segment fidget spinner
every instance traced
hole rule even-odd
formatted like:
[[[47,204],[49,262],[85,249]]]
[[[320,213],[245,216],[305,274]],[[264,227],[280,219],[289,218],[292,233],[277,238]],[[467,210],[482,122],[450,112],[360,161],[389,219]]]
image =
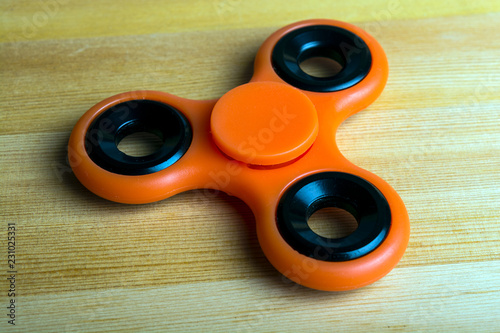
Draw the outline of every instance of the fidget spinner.
[[[330,20],[308,20],[289,25],[272,34],[262,45],[256,56],[253,76],[249,83],[234,88],[217,100],[194,101],[156,91],[133,91],[113,96],[97,104],[84,114],[73,129],[68,146],[70,164],[80,182],[97,195],[116,202],[137,204],[157,201],[191,189],[215,189],[239,197],[250,207],[255,216],[258,239],[264,253],[273,266],[289,279],[311,288],[333,291],[350,290],[370,284],[387,274],[401,259],[409,241],[409,220],[405,206],[398,194],[382,179],[348,161],[340,152],[335,141],[336,130],[345,119],[370,105],[381,93],[387,80],[388,66],[384,51],[375,39],[360,28],[347,23]],[[308,226],[308,219],[313,213],[327,207],[337,207],[351,213],[358,223],[357,229],[345,237],[327,238],[317,234]],[[118,144],[124,137],[137,132],[150,132],[161,138],[163,144],[155,153],[139,157],[127,155],[118,149]],[[300,63],[314,57],[324,57],[336,60],[343,67],[337,74],[327,77],[313,77],[301,69]]]

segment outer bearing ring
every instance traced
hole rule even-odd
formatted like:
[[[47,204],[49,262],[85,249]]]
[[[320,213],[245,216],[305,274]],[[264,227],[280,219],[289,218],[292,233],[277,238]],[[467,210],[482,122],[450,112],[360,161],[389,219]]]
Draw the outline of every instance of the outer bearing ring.
[[[325,172],[315,174],[302,179],[291,186],[281,198],[277,210],[277,221],[279,232],[287,243],[294,249],[302,254],[319,260],[333,262],[352,260],[366,255],[378,247],[385,239],[391,226],[391,213],[387,200],[375,186],[360,177],[350,174],[338,172]],[[306,222],[315,211],[326,207],[336,207],[346,210],[354,216],[358,223],[358,228],[348,236],[336,239],[325,238],[313,232]]]

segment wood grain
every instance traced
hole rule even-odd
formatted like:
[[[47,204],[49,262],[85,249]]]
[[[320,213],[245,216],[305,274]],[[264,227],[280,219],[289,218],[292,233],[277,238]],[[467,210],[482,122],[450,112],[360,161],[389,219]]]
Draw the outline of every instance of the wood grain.
[[[8,331],[7,316],[7,223],[16,223],[17,295],[16,329],[27,332],[110,331],[361,331],[499,331],[500,305],[500,90],[500,18],[498,2],[388,2],[382,1],[334,2],[298,2],[188,1],[159,2],[61,1],[56,13],[28,36],[24,22],[37,18],[48,0],[32,5],[25,0],[0,2],[3,23],[0,40],[0,218],[2,233],[0,276],[0,331]],[[72,175],[66,161],[66,145],[73,125],[89,107],[112,94],[137,89],[161,90],[192,99],[213,99],[251,78],[253,57],[262,41],[284,23],[316,16],[352,21],[371,32],[383,45],[390,62],[390,79],[381,97],[368,109],[348,119],[337,133],[337,143],[348,159],[388,181],[402,197],[410,214],[411,238],[407,252],[397,267],[386,277],[372,285],[353,292],[327,293],[302,288],[282,278],[263,256],[256,238],[253,214],[241,200],[221,193],[207,198],[202,191],[191,191],[157,203],[136,206],[111,203],[88,192]]]
[[[330,17],[345,21],[365,22],[465,15],[495,12],[500,10],[500,3],[494,1],[484,0],[469,1],[465,0],[445,1],[424,0],[417,2],[394,0],[359,0],[355,2],[333,1],[319,1],[307,2],[299,0],[283,1],[258,0],[254,1],[232,0],[199,1],[191,0],[180,0],[159,2],[154,0],[143,0],[139,2],[131,0],[118,1],[110,0],[91,0],[81,4],[73,0],[47,0],[34,3],[28,0],[4,0],[0,4],[5,30],[1,41],[37,40],[152,34],[171,32],[216,30],[229,30],[245,28],[267,27],[271,24],[279,26],[307,18]]]

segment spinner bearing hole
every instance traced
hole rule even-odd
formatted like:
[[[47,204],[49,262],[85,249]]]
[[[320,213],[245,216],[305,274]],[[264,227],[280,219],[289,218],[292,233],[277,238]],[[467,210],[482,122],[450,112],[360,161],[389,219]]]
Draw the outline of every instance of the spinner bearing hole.
[[[327,207],[318,210],[311,215],[307,222],[312,231],[321,236],[330,239],[337,239],[349,236],[351,234],[358,228],[358,223],[354,216],[345,210],[337,207]]]
[[[143,99],[139,100],[132,100],[117,104],[103,111],[96,117],[87,130],[85,138],[87,143],[86,148],[87,152],[92,161],[100,167],[113,173],[124,175],[146,175],[160,171],[177,162],[187,152],[192,140],[192,131],[189,121],[180,111],[165,103],[153,100]]]
[[[132,133],[126,136],[118,142],[117,146],[119,150],[127,155],[134,157],[141,157],[150,155],[160,150],[164,142],[161,137],[153,133],[149,132],[145,132],[141,131],[141,132]]]
[[[321,78],[333,77],[341,72],[344,66],[339,62],[331,58],[327,57],[319,56],[314,56],[316,57],[311,57],[304,60],[299,64],[301,70],[312,77]]]

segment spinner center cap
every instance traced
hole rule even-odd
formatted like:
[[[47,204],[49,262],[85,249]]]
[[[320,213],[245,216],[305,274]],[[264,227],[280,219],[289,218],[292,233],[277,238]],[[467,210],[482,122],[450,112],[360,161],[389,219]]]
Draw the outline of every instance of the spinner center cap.
[[[236,160],[255,165],[275,165],[291,161],[306,152],[315,140],[318,133],[318,119],[315,107],[309,98],[301,91],[288,85],[276,82],[255,82],[236,87],[221,97],[214,107],[211,117],[211,130],[215,142],[222,152]]]

